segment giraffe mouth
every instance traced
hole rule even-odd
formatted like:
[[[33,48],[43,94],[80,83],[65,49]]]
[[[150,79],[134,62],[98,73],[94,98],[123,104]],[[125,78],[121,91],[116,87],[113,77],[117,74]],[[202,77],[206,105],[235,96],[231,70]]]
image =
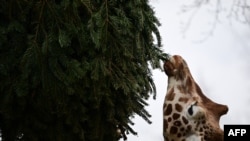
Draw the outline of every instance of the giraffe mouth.
[[[167,76],[173,76],[174,75],[173,70],[174,70],[174,66],[172,62],[171,63],[171,59],[167,60],[166,60],[164,64],[164,70]]]
[[[175,64],[174,56],[172,55],[168,55],[168,57],[167,57],[165,62],[164,63],[163,67],[165,72],[168,77],[169,75],[169,77],[174,75],[174,71],[175,67],[174,62]]]

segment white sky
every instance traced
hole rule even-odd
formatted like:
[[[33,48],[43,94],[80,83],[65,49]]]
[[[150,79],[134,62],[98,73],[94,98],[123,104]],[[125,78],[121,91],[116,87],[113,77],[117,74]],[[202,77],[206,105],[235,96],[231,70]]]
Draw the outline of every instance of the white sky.
[[[214,30],[212,35],[202,42],[199,42],[204,39],[205,35],[211,31],[214,16],[213,11],[215,6],[211,4],[201,8],[199,12],[195,16],[185,34],[182,32],[191,13],[180,13],[184,0],[151,0],[151,3],[162,25],[159,29],[162,36],[163,48],[166,53],[181,55],[187,62],[190,68],[192,75],[203,91],[209,98],[216,102],[228,105],[229,111],[226,115],[222,116],[220,124],[221,124],[222,129],[224,124],[250,124],[250,111],[248,108],[250,105],[250,76],[248,73],[250,69],[250,40],[248,40],[250,34],[250,30],[249,26],[233,21],[230,23],[228,19],[226,19],[226,11],[229,4],[222,8],[225,14],[220,17],[221,21]],[[148,102],[150,105],[146,108],[152,115],[151,120],[153,123],[149,125],[141,117],[135,117],[133,129],[138,132],[138,136],[128,135],[128,141],[163,141],[162,130],[162,120],[163,122],[162,111],[163,101],[166,93],[167,83],[167,77],[163,71],[155,70],[153,73],[157,91],[157,97],[154,101],[152,97]]]

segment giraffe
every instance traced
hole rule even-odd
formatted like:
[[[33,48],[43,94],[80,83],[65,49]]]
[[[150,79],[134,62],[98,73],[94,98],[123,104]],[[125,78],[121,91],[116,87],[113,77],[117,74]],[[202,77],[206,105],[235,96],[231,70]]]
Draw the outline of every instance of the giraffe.
[[[218,104],[214,102],[204,95],[201,89],[192,76],[188,66],[185,60],[179,55],[173,55],[168,58],[164,63],[163,67],[165,72],[168,77],[167,95],[166,94],[163,106],[163,133],[164,141],[223,141],[224,137],[224,133],[219,125],[220,117],[227,113],[228,109],[227,105]]]

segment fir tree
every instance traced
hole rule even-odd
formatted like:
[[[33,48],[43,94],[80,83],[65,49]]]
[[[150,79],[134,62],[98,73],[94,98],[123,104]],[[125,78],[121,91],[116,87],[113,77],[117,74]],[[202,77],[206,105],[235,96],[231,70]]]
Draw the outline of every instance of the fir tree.
[[[151,95],[155,96],[156,90],[150,68],[160,68],[160,60],[166,57],[160,48],[161,44],[160,35],[158,29],[159,23],[147,0],[42,0],[0,0],[0,116],[0,129],[3,141],[13,141],[17,140],[24,141],[116,141],[120,136],[116,130],[123,132],[137,134],[132,128],[133,122],[131,117],[138,115],[150,123],[150,114],[145,110],[146,102]],[[155,35],[157,43],[153,40]]]

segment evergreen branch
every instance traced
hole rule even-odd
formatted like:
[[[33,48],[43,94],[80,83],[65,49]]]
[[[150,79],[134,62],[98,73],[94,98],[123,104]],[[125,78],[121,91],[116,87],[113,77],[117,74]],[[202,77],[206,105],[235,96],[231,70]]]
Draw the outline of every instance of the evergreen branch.
[[[47,5],[53,16],[53,20],[54,18],[56,22],[55,24],[57,25],[59,31],[60,27],[58,23],[63,23],[63,21],[61,21],[59,17],[57,15],[55,11],[54,9],[53,11],[53,9],[47,0],[46,1]]]
[[[34,41],[36,42],[38,38],[39,31],[41,23],[44,10],[45,5],[45,1],[42,1],[42,5],[40,11],[39,18],[37,24],[35,35],[35,40]]]
[[[37,39],[38,41],[38,35],[41,33],[39,33],[41,26],[42,22],[42,18],[44,10],[45,5],[45,1],[42,1],[42,5],[40,10],[39,17],[36,28],[34,42],[33,40],[34,44],[35,52],[36,52],[38,61],[39,63],[40,68],[42,68],[43,64],[42,63],[42,58],[39,47],[38,43]]]
[[[91,7],[91,3],[90,0],[81,0],[81,1],[86,8],[87,8],[88,12],[92,15],[93,11],[92,13]]]
[[[105,26],[104,24],[105,28],[105,44],[103,45],[107,46],[108,36],[108,30],[109,18],[108,5],[108,0],[105,0],[105,9],[106,13],[105,22]]]
[[[152,34],[156,34],[156,40],[160,41],[160,34],[157,28],[159,24],[146,0],[127,1],[121,0],[113,0],[97,1],[83,0],[73,1],[69,0],[53,1],[44,0],[36,1],[18,1],[19,6],[15,5],[17,0],[4,1],[7,7],[1,6],[0,14],[8,21],[0,21],[0,30],[4,32],[0,37],[1,43],[5,48],[1,48],[1,72],[0,76],[2,80],[0,86],[0,107],[1,114],[5,119],[0,121],[0,129],[2,133],[3,140],[43,140],[66,141],[70,140],[81,141],[117,141],[117,136],[116,132],[117,126],[128,133],[137,134],[130,126],[134,124],[130,118],[137,114],[150,124],[151,115],[146,111],[147,101],[152,93],[156,94],[156,90],[149,67],[150,63],[153,69],[160,67],[159,62],[164,56],[158,45],[153,45]],[[17,79],[9,78],[8,74],[12,74]]]

